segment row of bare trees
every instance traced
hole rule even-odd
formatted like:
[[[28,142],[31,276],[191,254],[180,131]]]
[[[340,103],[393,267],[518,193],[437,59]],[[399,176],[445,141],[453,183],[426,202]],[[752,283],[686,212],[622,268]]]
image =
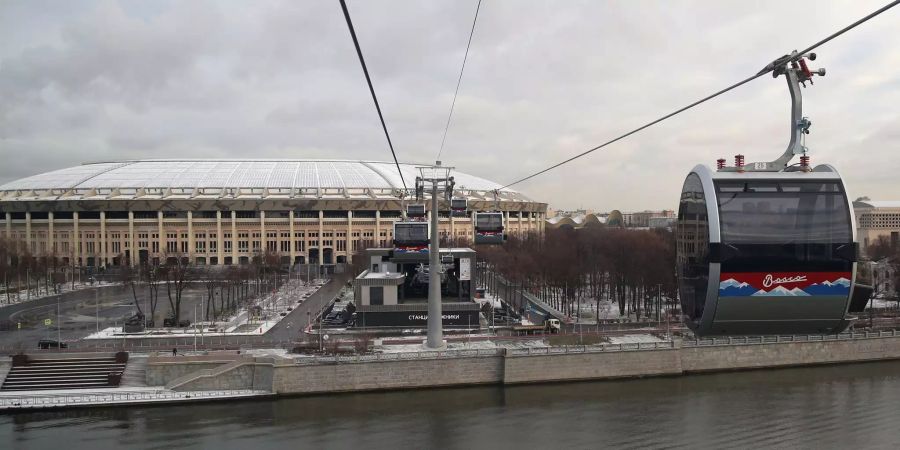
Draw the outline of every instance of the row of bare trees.
[[[166,316],[174,325],[182,322],[182,307],[185,288],[191,284],[201,284],[205,289],[205,300],[202,313],[206,321],[223,319],[232,316],[239,309],[248,305],[254,298],[274,290],[282,276],[280,262],[282,257],[274,252],[267,252],[250,259],[249,264],[220,266],[191,265],[187,259],[179,255],[164,258],[165,264],[157,266],[153,265],[123,266],[116,267],[114,280],[130,288],[138,314],[147,317],[147,326],[154,327],[156,323],[161,285],[168,303],[168,311]],[[139,292],[144,290],[148,293],[144,302]]]
[[[602,301],[609,300],[617,303],[620,314],[638,319],[658,315],[665,309],[660,299],[668,299],[668,304],[673,307],[676,296],[675,255],[674,234],[664,229],[645,230],[590,227],[581,229],[549,229],[542,236],[534,234],[519,238],[511,236],[503,246],[483,246],[478,248],[479,257],[511,283],[539,297],[545,302],[569,316],[576,317],[578,305],[586,301],[596,302],[596,311],[600,311]]]
[[[0,302],[10,303],[26,298],[59,293],[61,285],[69,281],[74,282],[77,276],[75,267],[63,264],[63,260],[54,255],[48,256],[34,257],[23,241],[0,237],[0,279],[3,295]]]

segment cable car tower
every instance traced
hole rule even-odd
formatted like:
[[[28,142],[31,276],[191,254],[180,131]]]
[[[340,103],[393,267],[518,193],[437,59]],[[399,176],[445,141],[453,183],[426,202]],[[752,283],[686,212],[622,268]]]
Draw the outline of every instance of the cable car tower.
[[[442,166],[441,161],[437,161],[431,166],[417,166],[421,176],[416,179],[416,187],[417,201],[422,201],[427,184],[430,184],[431,202],[429,265],[429,287],[426,349],[441,349],[446,346],[442,331],[441,265],[440,256],[440,243],[438,226],[439,222],[439,196],[443,194],[448,202],[451,201],[455,183],[454,179],[450,174],[454,167]]]

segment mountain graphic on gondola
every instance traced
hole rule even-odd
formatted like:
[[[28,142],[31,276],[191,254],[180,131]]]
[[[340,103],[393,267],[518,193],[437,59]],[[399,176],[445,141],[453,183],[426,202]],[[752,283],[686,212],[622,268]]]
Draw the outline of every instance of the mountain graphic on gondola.
[[[782,286],[778,286],[769,291],[766,291],[761,289],[752,294],[752,296],[809,296],[810,294],[799,288],[794,288],[789,290]]]
[[[803,290],[811,295],[849,295],[851,282],[845,278],[840,278],[834,281],[824,281],[821,283],[814,283]]]
[[[752,296],[756,291],[756,289],[745,282],[740,282],[732,278],[720,282],[719,293],[720,296]]]

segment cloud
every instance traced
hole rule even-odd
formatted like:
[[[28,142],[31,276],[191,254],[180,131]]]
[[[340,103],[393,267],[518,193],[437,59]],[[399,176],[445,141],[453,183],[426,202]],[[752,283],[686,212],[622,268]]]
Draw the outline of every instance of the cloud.
[[[90,1],[74,2],[5,2],[0,7],[0,153],[9,162],[0,166],[0,182],[88,161],[133,158],[190,157],[325,157],[387,159],[391,158],[338,3],[334,2]],[[752,74],[775,57],[812,42],[881,6],[877,1],[845,3],[795,2],[718,3],[681,1],[650,5],[639,2],[560,2],[490,0],[483,3],[442,160],[460,170],[505,184],[556,163]],[[694,165],[743,152],[749,161],[772,159],[782,152],[788,139],[788,97],[783,81],[764,77],[711,102],[516,187],[533,198],[563,208],[625,209],[674,208],[685,173]],[[435,159],[445,125],[476,2],[395,0],[348,3],[399,158],[424,163]],[[828,67],[828,75],[805,91],[805,112],[815,123],[807,141],[815,161],[837,164],[855,193],[886,199],[896,190],[897,105],[900,98],[899,12],[889,12],[821,48],[815,65]]]

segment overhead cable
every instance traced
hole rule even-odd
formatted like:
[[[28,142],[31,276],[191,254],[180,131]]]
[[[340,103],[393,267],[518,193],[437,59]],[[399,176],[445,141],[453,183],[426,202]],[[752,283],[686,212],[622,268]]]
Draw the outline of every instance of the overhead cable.
[[[469,50],[472,40],[482,0],[478,0],[467,45],[464,56],[453,99],[443,135],[440,148],[436,160],[440,160],[451,121],[454,109],[465,67]]]
[[[797,53],[779,58],[769,64],[756,74],[705,97],[677,110],[617,137],[565,160],[501,187],[501,190],[523,182],[547,172],[623,139],[674,116],[745,84],[753,80],[773,71],[776,67],[795,60],[835,38],[860,25],[877,16],[900,3],[900,0],[896,0],[877,10]]]
[[[403,174],[400,168],[398,160],[378,101],[358,40],[353,26],[345,0],[340,0],[340,3],[361,65],[372,97],[386,138],[403,186],[405,192],[407,188]]]

